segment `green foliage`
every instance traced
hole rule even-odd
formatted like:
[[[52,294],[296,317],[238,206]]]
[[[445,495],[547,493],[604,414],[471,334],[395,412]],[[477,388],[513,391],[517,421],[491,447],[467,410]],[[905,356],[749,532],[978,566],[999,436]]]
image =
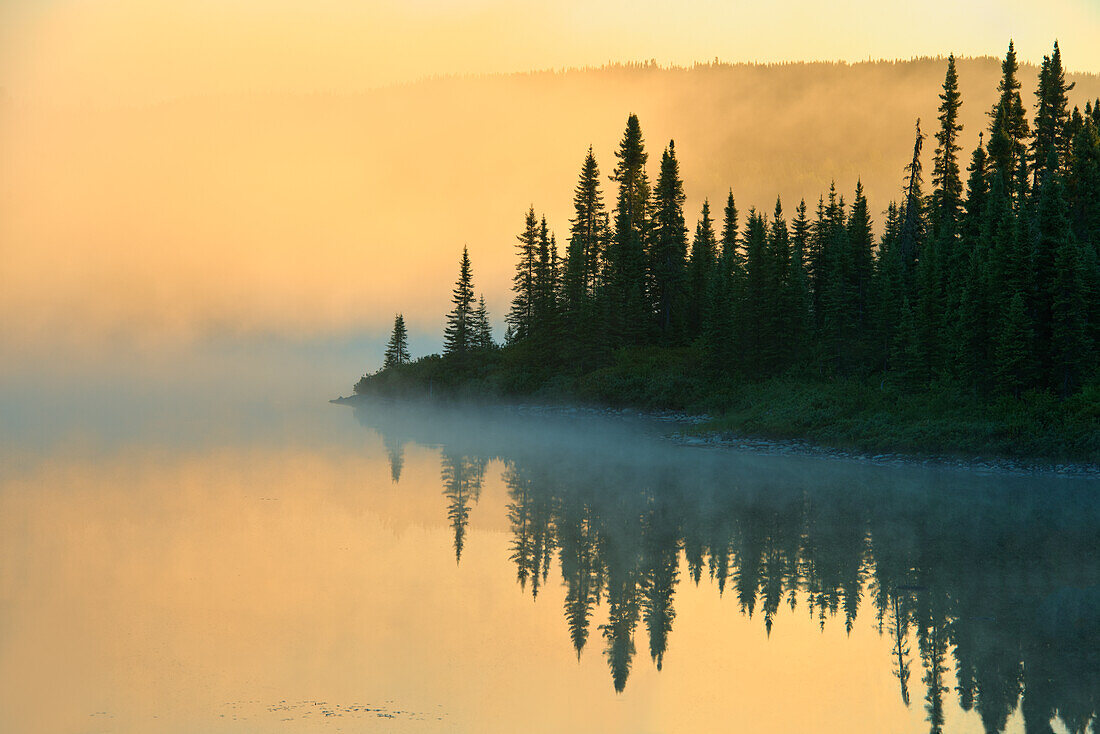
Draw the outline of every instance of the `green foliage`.
[[[409,398],[455,399],[461,398],[500,399],[529,396],[544,400],[657,410],[679,410],[710,414],[713,420],[700,426],[700,430],[777,439],[799,437],[824,446],[873,452],[902,452],[1090,461],[1100,454],[1100,384],[1095,379],[1064,401],[1043,390],[1024,390],[1018,395],[980,396],[954,382],[942,381],[916,392],[903,383],[860,378],[822,380],[791,375],[751,382],[706,370],[700,347],[622,349],[615,353],[612,364],[574,378],[546,377],[523,371],[529,363],[515,357],[513,346],[482,355],[474,365],[436,354],[364,378],[356,387],[356,393]]]
[[[870,384],[861,380],[839,380],[821,384],[781,378],[748,388],[734,388],[723,392],[724,410],[718,418],[699,427],[704,431],[729,431],[742,435],[782,438],[797,436],[825,446],[874,452],[911,452],[935,454],[1000,456],[1030,458],[1043,457],[1053,460],[1094,460],[1100,453],[1100,433],[1095,429],[1100,416],[1100,385],[1094,385],[1062,403],[1043,391],[1027,391],[1018,398],[1009,396],[992,400],[980,398],[947,383],[936,384],[916,394],[900,386]]]
[[[1033,346],[1033,332],[1022,293],[1017,292],[1012,298],[996,343],[995,368],[995,375],[999,389],[1018,397],[1028,384],[1032,383],[1033,365],[1031,358]]]
[[[651,347],[618,350],[611,365],[582,376],[575,382],[575,394],[583,401],[604,404],[656,408],[683,409],[704,401],[707,388],[707,378],[700,367],[701,357],[698,347],[661,348]]]

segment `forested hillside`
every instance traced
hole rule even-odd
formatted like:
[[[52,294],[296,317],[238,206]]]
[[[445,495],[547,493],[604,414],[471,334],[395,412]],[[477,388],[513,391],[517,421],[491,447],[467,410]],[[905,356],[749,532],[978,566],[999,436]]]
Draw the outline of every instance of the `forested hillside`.
[[[584,160],[574,192],[570,228],[560,247],[545,218],[529,208],[520,233],[503,359],[485,337],[484,306],[475,314],[471,261],[464,251],[444,348],[452,371],[473,377],[491,375],[498,387],[523,391],[577,377],[589,385],[631,352],[665,360],[664,384],[670,376],[697,375],[709,388],[681,383],[656,403],[683,404],[685,391],[699,393],[723,384],[754,382],[786,375],[803,381],[874,380],[917,395],[934,386],[972,396],[1052,395],[1064,400],[1095,386],[1100,312],[1100,99],[1072,108],[1058,44],[1041,66],[1035,98],[1025,103],[1015,51],[1010,44],[976,147],[963,152],[961,110],[965,104],[954,58],[944,61],[937,114],[910,127],[910,155],[897,166],[902,195],[890,203],[879,235],[862,181],[849,192],[832,185],[816,198],[739,210],[734,187],[712,205],[704,200],[698,215],[687,210],[676,141],[662,142],[660,158],[649,151],[638,116],[631,114],[610,168],[610,187],[591,148]],[[1096,395],[1086,401],[1083,427],[1096,442]],[[632,399],[629,391],[612,389],[607,397]],[[385,371],[373,381],[385,385]],[[367,378],[356,389],[371,389]]]

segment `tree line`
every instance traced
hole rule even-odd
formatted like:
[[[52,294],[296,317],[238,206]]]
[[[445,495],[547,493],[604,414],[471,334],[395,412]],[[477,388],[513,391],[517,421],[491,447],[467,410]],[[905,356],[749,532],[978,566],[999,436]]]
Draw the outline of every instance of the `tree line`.
[[[542,374],[586,371],[605,365],[620,348],[698,346],[707,369],[752,380],[789,372],[822,377],[879,375],[914,387],[947,380],[984,393],[1046,390],[1067,397],[1095,378],[1100,315],[1100,99],[1070,111],[1065,73],[1057,43],[1041,64],[1033,118],[1029,123],[1021,93],[1015,49],[1010,42],[1003,64],[998,98],[964,172],[960,160],[959,83],[954,56],[948,58],[935,128],[929,193],[923,161],[926,136],[917,120],[912,156],[904,168],[903,195],[889,205],[878,237],[862,185],[858,182],[849,203],[833,184],[812,208],[800,200],[789,219],[779,198],[769,213],[752,208],[742,219],[731,189],[719,213],[705,201],[691,237],[684,211],[685,194],[674,141],[662,150],[655,183],[649,180],[648,155],[638,116],[629,115],[611,175],[613,201],[605,202],[599,165],[589,147],[573,195],[573,216],[563,254],[545,220],[530,207],[517,240],[518,257],[503,348]],[[495,348],[483,300],[475,307],[469,257],[464,250],[445,337],[445,353],[465,360],[470,354]]]

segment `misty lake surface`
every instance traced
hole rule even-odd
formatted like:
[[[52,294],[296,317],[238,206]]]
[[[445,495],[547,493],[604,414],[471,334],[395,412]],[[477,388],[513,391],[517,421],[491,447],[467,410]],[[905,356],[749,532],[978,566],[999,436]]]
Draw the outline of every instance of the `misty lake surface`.
[[[505,408],[478,409],[372,402],[353,409],[315,401],[283,414],[278,407],[202,406],[163,397],[138,420],[89,409],[65,431],[8,429],[0,472],[0,732],[917,732],[1088,732],[1100,699],[1100,493],[1095,479],[1004,475],[682,446],[663,438],[667,423]]]

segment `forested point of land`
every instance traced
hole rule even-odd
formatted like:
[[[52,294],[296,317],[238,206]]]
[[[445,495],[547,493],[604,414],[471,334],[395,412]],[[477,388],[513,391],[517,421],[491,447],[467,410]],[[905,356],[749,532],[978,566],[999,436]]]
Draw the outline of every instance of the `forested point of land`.
[[[727,427],[878,448],[972,451],[1095,459],[1100,453],[1100,154],[1100,99],[1073,106],[1057,42],[1039,69],[1034,99],[1025,104],[1014,47],[1010,42],[993,106],[975,148],[966,157],[960,143],[962,98],[955,58],[947,58],[936,120],[913,121],[911,156],[898,164],[902,196],[890,204],[878,229],[861,182],[849,193],[832,186],[815,200],[740,212],[732,187],[722,201],[703,201],[692,233],[675,141],[669,141],[651,162],[638,116],[630,114],[607,179],[589,147],[573,193],[573,216],[562,246],[533,205],[522,218],[504,344],[494,342],[484,300],[476,301],[472,263],[464,248],[447,322],[444,353],[409,361],[403,320],[399,316],[382,371],[362,378],[355,392],[458,392],[487,395],[533,394],[648,407],[688,408],[726,416]]]

